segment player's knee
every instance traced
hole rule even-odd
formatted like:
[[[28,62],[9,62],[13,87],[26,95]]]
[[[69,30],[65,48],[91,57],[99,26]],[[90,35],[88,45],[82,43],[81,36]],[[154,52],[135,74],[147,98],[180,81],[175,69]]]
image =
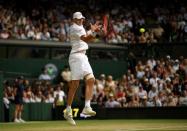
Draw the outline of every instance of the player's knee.
[[[89,74],[85,76],[85,80],[87,81],[90,80],[88,81],[93,81],[94,83],[95,79],[95,78],[93,74]]]

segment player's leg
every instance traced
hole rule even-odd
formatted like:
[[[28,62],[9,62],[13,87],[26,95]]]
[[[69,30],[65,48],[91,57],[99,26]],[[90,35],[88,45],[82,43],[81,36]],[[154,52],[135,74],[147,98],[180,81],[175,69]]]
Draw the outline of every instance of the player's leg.
[[[14,122],[20,122],[18,118],[19,106],[19,104],[17,104],[15,105],[14,118]]]
[[[70,84],[70,85],[68,93],[67,106],[71,106],[76,92],[79,85],[79,80],[72,80]]]
[[[69,90],[68,93],[67,105],[66,110],[64,113],[64,117],[70,124],[75,125],[76,125],[75,121],[73,119],[71,106],[75,95],[77,89],[79,85],[79,80],[72,80],[70,84]]]
[[[93,74],[91,72],[89,75],[88,73],[85,77],[85,82],[86,86],[85,93],[85,106],[82,112],[83,114],[88,115],[95,116],[96,114],[96,112],[92,110],[90,103],[92,98],[93,93],[93,89],[95,81],[95,78]]]
[[[72,101],[73,103],[74,96],[79,85],[79,82],[81,78],[81,72],[82,74],[81,66],[82,68],[80,60],[81,62],[81,60],[75,53],[74,55],[70,55],[69,59],[69,63],[71,72],[71,79],[72,79],[69,84],[68,86],[69,86],[68,96],[67,103],[67,107],[71,107]]]
[[[92,99],[93,91],[93,87],[95,82],[95,78],[94,78],[93,74],[89,74],[85,76],[86,92],[85,90],[85,99],[86,101],[90,101]],[[85,107],[86,106],[90,106],[90,103],[86,103]]]
[[[19,107],[18,118],[20,122],[24,123],[25,122],[22,118],[23,106],[23,104],[20,104]]]

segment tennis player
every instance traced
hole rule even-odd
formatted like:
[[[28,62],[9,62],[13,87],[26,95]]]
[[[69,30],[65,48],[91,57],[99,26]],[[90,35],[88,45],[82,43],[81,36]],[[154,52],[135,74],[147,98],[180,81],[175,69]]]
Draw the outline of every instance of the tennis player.
[[[71,71],[71,83],[69,89],[67,103],[66,111],[64,113],[64,117],[70,124],[75,125],[76,125],[75,121],[73,119],[71,106],[77,89],[79,87],[79,83],[81,79],[85,80],[86,87],[85,96],[85,106],[82,112],[82,114],[86,115],[95,116],[96,112],[92,110],[91,105],[90,107],[90,102],[92,98],[93,88],[95,80],[92,69],[89,63],[88,58],[86,54],[86,50],[88,49],[88,45],[87,43],[95,38],[96,32],[100,30],[101,26],[96,22],[95,24],[90,24],[90,30],[86,31],[83,26],[83,22],[85,21],[85,17],[83,16],[81,12],[75,12],[73,15],[73,23],[70,28],[70,41],[72,48],[69,57],[69,63]]]

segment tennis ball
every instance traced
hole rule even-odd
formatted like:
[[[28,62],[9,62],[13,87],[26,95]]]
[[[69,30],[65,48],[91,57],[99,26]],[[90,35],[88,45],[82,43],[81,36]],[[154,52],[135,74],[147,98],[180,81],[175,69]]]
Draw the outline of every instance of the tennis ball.
[[[142,33],[146,32],[145,31],[145,29],[143,28],[141,28],[138,30]]]

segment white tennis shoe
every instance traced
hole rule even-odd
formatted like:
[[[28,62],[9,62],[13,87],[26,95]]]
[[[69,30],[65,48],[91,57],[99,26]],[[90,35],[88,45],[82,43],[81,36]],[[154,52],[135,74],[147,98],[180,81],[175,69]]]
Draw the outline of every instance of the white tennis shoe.
[[[16,123],[22,123],[18,120],[20,119],[15,118],[14,121]]]
[[[96,114],[96,112],[91,109],[93,108],[89,107],[84,107],[83,112],[82,110],[82,114],[86,115],[95,116]]]
[[[68,110],[70,111],[66,110],[64,113],[64,118],[69,122],[67,123],[71,123],[70,124],[75,126],[76,124],[74,120],[73,121],[72,110]]]
[[[19,120],[21,123],[25,123],[25,121],[24,120],[20,118]]]

